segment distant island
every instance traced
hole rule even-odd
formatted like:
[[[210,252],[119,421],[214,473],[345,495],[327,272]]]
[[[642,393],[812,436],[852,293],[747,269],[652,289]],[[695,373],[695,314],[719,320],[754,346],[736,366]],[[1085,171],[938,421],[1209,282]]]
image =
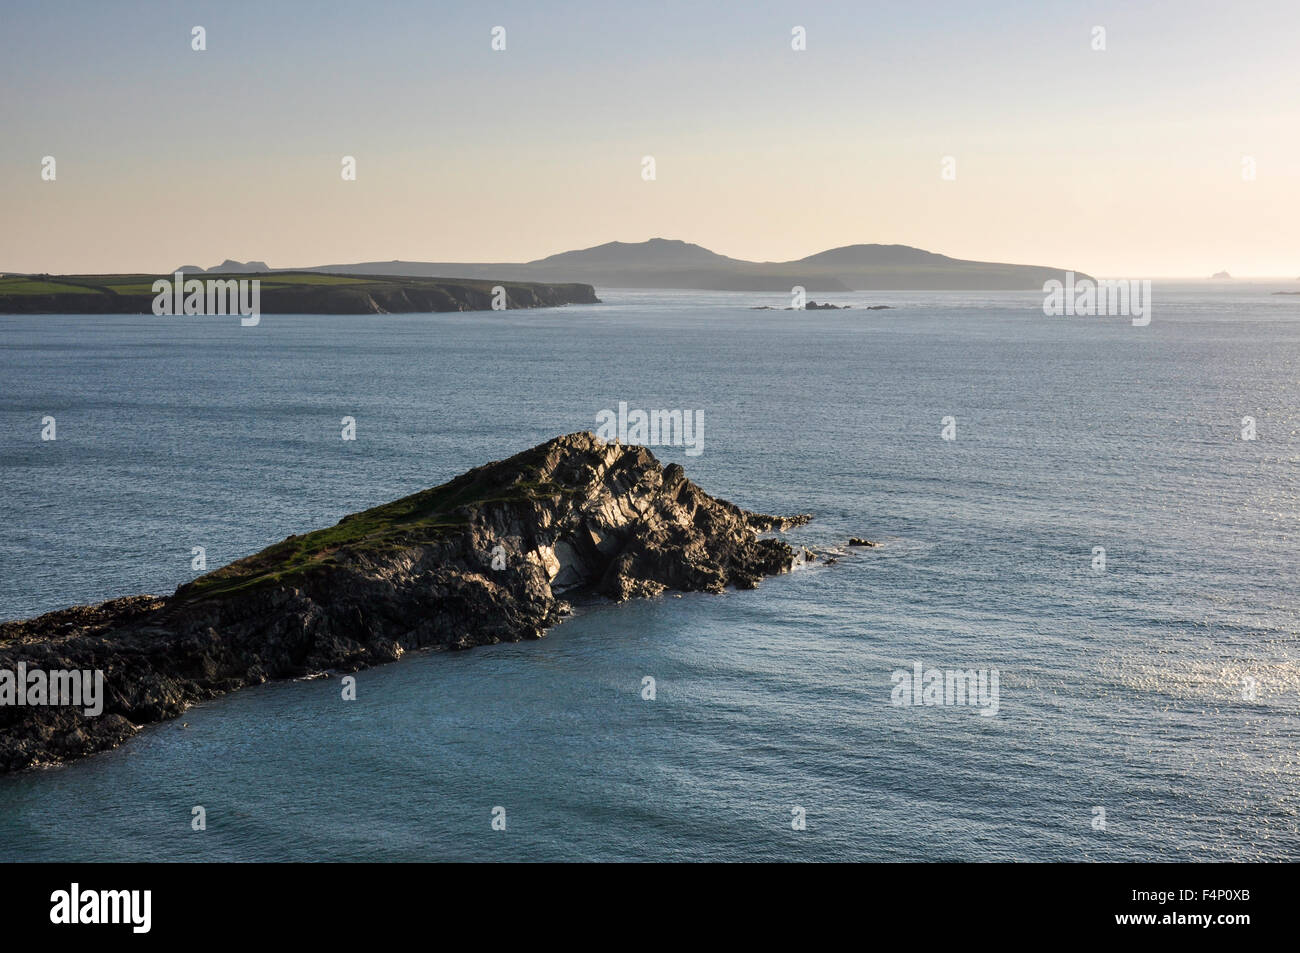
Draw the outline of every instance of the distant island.
[[[318,272],[266,271],[232,271],[220,266],[209,271],[183,266],[184,277],[218,275],[220,281],[255,279],[260,282],[260,311],[266,314],[360,314],[473,311],[492,309],[497,285],[504,289],[502,302],[506,308],[535,308],[600,302],[591,284],[491,281],[473,279],[322,274]],[[160,278],[174,281],[175,275],[122,274],[118,275],[25,275],[0,277],[0,314],[153,314],[153,283]],[[228,261],[226,266],[250,267]]]
[[[903,245],[862,244],[840,247],[789,262],[754,262],[730,258],[689,242],[656,238],[637,243],[612,242],[524,263],[485,263],[374,261],[277,269],[262,261],[225,261],[208,269],[184,264],[165,277],[142,274],[98,275],[11,275],[0,278],[0,313],[148,313],[151,284],[156,277],[258,278],[263,284],[263,313],[389,313],[480,310],[490,307],[491,287],[505,285],[512,308],[598,302],[595,287],[791,294],[795,286],[818,294],[892,290],[1042,290],[1046,281],[1066,281],[1066,270],[1052,267],[962,260]],[[1090,276],[1075,269],[1075,280]]]
[[[786,530],[811,518],[758,515],[704,493],[675,463],[663,467],[645,447],[602,441],[587,431],[556,438],[505,460],[478,467],[440,486],[343,518],[337,525],[286,540],[179,587],[171,597],[132,596],[0,624],[0,673],[103,672],[94,712],[72,705],[0,704],[0,773],[76,758],[119,745],[144,725],[176,717],[197,702],[270,680],[352,671],[395,660],[408,651],[537,639],[571,610],[560,594],[581,591],[619,601],[677,591],[721,592],[727,585],[748,589],[814,555],[763,533]]]
[[[1219,271],[1210,276],[1211,280],[1215,280],[1232,279],[1232,276],[1226,271]]]
[[[275,270],[262,261],[227,260],[209,269],[183,264],[164,277],[146,274],[83,275],[13,274],[0,277],[0,313],[151,313],[154,296],[151,286],[157,278],[208,280],[257,279],[261,284],[261,313],[345,314],[436,312],[487,310],[493,307],[494,287],[504,287],[506,308],[534,308],[598,302],[595,287],[726,291],[790,294],[796,286],[815,293],[899,290],[1041,290],[1047,280],[1066,281],[1066,272],[1058,268],[961,260],[903,245],[862,244],[841,247],[789,262],[753,262],[725,257],[695,244],[658,238],[638,243],[615,242],[559,254],[528,263],[363,262]],[[1075,270],[1075,279],[1089,277]],[[822,304],[807,309],[835,307]]]
[[[859,244],[836,248],[790,262],[754,262],[730,258],[685,241],[657,238],[637,243],[612,242],[586,249],[565,252],[527,263],[469,263],[393,261],[314,266],[302,270],[329,273],[416,276],[459,274],[490,280],[587,282],[598,287],[788,293],[796,285],[817,293],[872,290],[1041,290],[1046,280],[1065,280],[1065,268],[961,260],[904,245]],[[1088,276],[1074,268],[1076,278]]]

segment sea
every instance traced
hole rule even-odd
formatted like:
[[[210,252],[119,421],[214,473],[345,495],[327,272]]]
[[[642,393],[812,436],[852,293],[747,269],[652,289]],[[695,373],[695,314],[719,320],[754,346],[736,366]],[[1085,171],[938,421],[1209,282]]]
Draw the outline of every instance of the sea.
[[[1271,861],[1300,859],[1300,303],[1293,282],[1156,282],[1148,326],[1123,317],[1045,316],[1041,292],[832,294],[847,310],[790,312],[788,295],[599,290],[603,304],[508,312],[355,316],[264,315],[255,328],[232,317],[0,316],[0,618],[12,619],[135,593],[166,594],[193,577],[197,546],[210,569],[565,433],[595,428],[604,409],[681,409],[703,420],[701,449],[651,447],[711,493],[762,513],[815,515],[788,539],[830,556],[747,591],[666,596],[616,605],[588,600],[541,641],[418,654],[358,674],[355,700],[343,700],[339,677],[265,684],[200,705],[112,750],[74,763],[0,777],[0,861]],[[911,692],[920,672],[997,674],[996,705]],[[846,547],[853,535],[882,545]]]

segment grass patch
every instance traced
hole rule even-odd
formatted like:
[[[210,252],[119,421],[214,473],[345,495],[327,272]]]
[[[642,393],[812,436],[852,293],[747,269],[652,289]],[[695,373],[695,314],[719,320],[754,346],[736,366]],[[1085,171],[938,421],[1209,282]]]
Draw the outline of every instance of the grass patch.
[[[258,553],[194,580],[180,594],[186,599],[206,598],[264,587],[297,584],[316,572],[354,556],[393,554],[414,546],[437,542],[468,527],[470,519],[469,508],[549,499],[576,491],[548,482],[502,481],[494,471],[498,464],[474,470],[443,485],[346,517],[334,526],[287,538]]]
[[[0,279],[0,295],[8,294],[21,295],[41,295],[71,293],[103,293],[82,285],[61,281],[56,281],[18,276]]]

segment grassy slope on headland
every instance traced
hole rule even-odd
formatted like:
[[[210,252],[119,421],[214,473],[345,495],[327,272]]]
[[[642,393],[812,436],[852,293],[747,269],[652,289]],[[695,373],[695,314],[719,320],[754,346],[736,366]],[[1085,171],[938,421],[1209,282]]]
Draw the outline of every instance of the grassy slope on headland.
[[[186,275],[200,281],[254,279],[260,281],[260,309],[262,313],[316,313],[345,314],[431,312],[491,310],[494,285],[504,286],[508,308],[527,308],[598,302],[592,286],[578,283],[498,282],[470,279],[320,274],[311,272],[266,272],[249,274]],[[0,278],[0,313],[153,313],[153,284],[159,277],[174,280],[174,275],[117,274],[113,275],[31,275]]]

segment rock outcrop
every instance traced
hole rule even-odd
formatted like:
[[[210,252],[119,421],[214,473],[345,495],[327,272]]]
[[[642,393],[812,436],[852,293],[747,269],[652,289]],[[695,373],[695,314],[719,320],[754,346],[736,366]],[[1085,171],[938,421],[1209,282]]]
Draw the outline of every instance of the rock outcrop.
[[[586,432],[557,438],[513,457],[477,468],[443,485],[345,518],[333,527],[293,537],[182,586],[171,597],[137,596],[57,611],[36,618],[0,624],[0,670],[101,670],[104,681],[103,713],[93,717],[72,706],[0,706],[0,773],[75,758],[118,745],[144,725],[178,716],[194,703],[267,680],[358,669],[397,659],[406,651],[436,647],[455,648],[539,638],[570,610],[562,594],[579,590],[621,600],[674,590],[717,592],[730,585],[746,589],[813,556],[765,533],[784,530],[811,518],[762,516],[710,496],[689,480],[677,464],[662,466],[646,448],[603,442]]]

